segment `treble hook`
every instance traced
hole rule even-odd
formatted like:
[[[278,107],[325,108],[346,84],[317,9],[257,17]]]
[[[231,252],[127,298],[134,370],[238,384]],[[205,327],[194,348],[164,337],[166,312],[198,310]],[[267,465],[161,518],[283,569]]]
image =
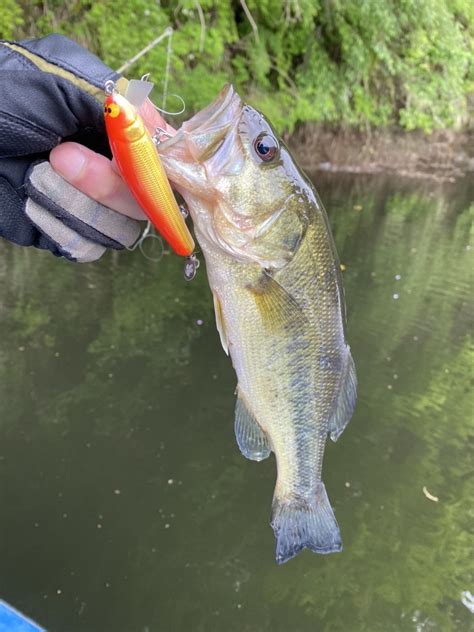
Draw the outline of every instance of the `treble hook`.
[[[152,103],[153,106],[159,113],[172,116],[177,116],[185,112],[186,106],[184,99],[180,95],[176,94],[169,94],[168,97],[175,97],[180,100],[182,105],[181,110],[175,112],[171,112],[164,109]],[[150,71],[141,77],[140,81],[149,83]]]
[[[147,221],[146,225],[143,231],[136,241],[132,246],[126,246],[127,250],[134,252],[138,247],[140,251],[145,258],[151,261],[160,261],[163,255],[164,251],[163,243],[161,237],[153,232],[153,227],[150,221]],[[151,239],[158,240],[161,250],[158,256],[151,256],[144,251],[144,243],[147,239]]]
[[[182,106],[181,110],[175,112],[171,112],[159,107],[154,104],[153,105],[158,112],[162,114],[173,116],[177,116],[185,112],[186,108],[186,105],[184,100],[180,95],[176,94],[170,94],[166,96],[169,97],[175,97],[181,101],[182,105]]]
[[[187,207],[184,203],[180,204],[179,203],[179,208],[180,212],[184,219],[187,219],[189,216],[189,211]]]
[[[172,138],[172,136],[168,131],[161,127],[156,127],[155,130],[154,134],[152,138],[155,144],[158,145],[163,141],[161,137],[161,136],[165,136],[168,138]]]

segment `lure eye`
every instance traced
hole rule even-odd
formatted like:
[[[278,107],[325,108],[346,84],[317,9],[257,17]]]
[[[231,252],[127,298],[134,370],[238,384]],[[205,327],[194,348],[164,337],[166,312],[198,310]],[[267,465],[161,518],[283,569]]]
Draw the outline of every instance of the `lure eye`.
[[[279,147],[277,140],[269,134],[261,134],[255,139],[254,144],[254,149],[260,159],[265,162],[269,162],[273,160],[278,153]]]
[[[111,104],[105,106],[104,108],[104,112],[110,116],[110,117],[115,118],[119,116],[120,112],[120,107],[115,103],[109,103]]]

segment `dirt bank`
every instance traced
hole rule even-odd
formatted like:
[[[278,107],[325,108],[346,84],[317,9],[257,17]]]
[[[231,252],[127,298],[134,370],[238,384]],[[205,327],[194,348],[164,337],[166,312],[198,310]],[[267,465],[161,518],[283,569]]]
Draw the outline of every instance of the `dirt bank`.
[[[307,124],[297,130],[287,141],[303,168],[310,170],[340,171],[362,173],[393,172],[403,176],[432,178],[451,181],[457,178],[471,175],[474,171],[474,132],[437,131],[430,135],[425,135],[419,132],[374,132],[367,134],[350,130],[336,130],[324,127]]]

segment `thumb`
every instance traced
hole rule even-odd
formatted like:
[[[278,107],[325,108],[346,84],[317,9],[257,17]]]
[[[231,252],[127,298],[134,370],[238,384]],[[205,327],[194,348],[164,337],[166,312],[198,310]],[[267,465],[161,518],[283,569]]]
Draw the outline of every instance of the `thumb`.
[[[135,219],[146,219],[145,215],[125,183],[114,168],[112,162],[107,158],[75,142],[65,142],[54,148],[50,153],[49,159],[53,169],[61,175],[67,181],[86,195],[106,206],[125,215]]]

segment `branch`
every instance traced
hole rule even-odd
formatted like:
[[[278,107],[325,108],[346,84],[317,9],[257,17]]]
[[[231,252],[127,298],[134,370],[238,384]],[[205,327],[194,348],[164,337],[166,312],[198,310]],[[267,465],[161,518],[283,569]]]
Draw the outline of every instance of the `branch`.
[[[206,30],[206,26],[204,14],[200,2],[197,0],[195,0],[195,4],[197,9],[200,21],[201,29],[200,33],[200,37],[199,52],[202,53],[204,49],[204,45]]]
[[[126,61],[117,71],[117,72],[121,74],[139,59],[151,50],[161,41],[166,37],[171,37],[173,30],[171,27],[168,27],[163,33],[151,42],[149,44],[133,57]]]
[[[240,0],[240,3],[253,30],[256,41],[259,43],[259,39],[258,28],[248,7],[245,0]]]

